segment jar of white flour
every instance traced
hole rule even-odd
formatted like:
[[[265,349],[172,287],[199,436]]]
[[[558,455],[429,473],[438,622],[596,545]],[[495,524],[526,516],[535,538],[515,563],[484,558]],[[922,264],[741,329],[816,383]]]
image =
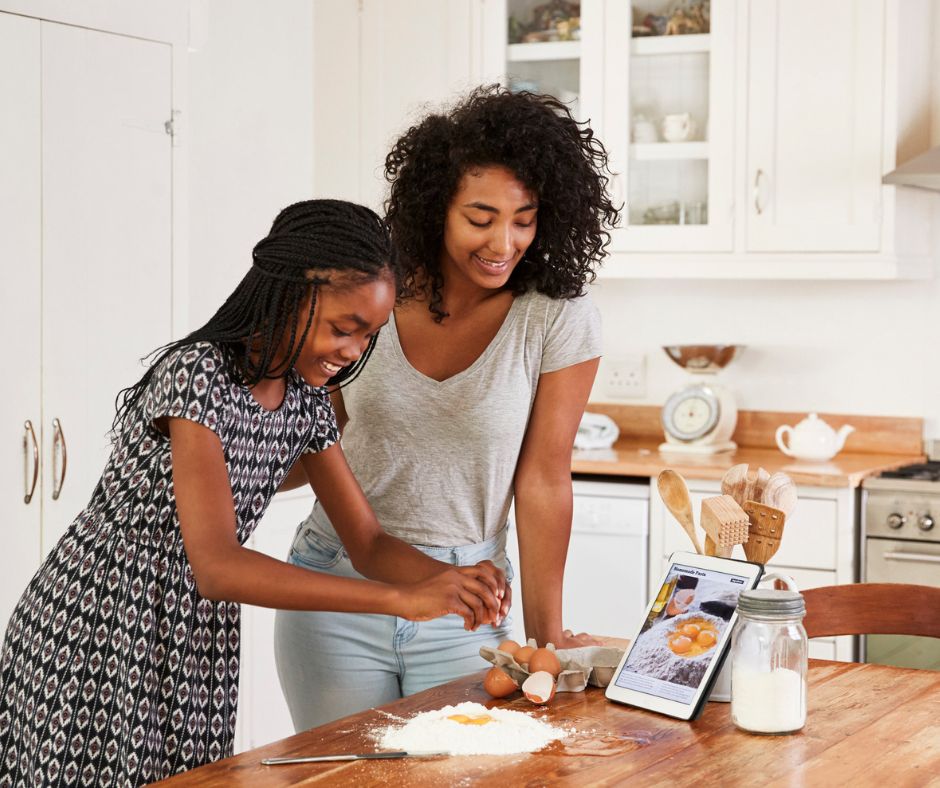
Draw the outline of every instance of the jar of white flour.
[[[795,732],[804,726],[806,717],[807,636],[801,622],[806,610],[802,595],[794,590],[755,589],[740,594],[737,610],[739,617],[733,633],[731,689],[731,716],[736,726],[750,732],[764,734],[782,734]]]

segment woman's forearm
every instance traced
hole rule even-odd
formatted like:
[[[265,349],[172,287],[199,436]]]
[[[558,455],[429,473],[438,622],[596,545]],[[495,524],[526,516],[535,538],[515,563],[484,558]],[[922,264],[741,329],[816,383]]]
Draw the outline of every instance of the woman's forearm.
[[[564,640],[562,615],[563,579],[571,528],[572,508],[572,492],[570,474],[549,480],[542,484],[517,484],[515,506],[522,588],[522,603],[527,637],[533,637],[541,644],[548,642],[557,644]]]
[[[388,583],[411,582],[422,580],[448,569],[449,565],[431,558],[410,545],[380,530],[367,544],[359,548],[354,556],[351,552],[350,557],[355,569],[361,574],[371,579]]]

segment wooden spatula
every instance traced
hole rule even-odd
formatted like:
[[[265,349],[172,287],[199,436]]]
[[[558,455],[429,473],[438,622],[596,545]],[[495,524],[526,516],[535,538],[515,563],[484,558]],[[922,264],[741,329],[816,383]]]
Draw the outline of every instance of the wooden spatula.
[[[797,494],[795,485],[788,475],[782,472],[777,472],[772,475],[764,488],[761,496],[754,495],[754,500],[782,511],[786,517],[790,517],[797,501]]]
[[[755,501],[746,501],[744,508],[750,523],[748,542],[744,545],[745,556],[751,561],[762,564],[767,564],[778,550],[783,533],[786,517],[785,513],[781,510]]]
[[[691,501],[686,483],[682,476],[670,469],[665,469],[657,476],[657,484],[660,495],[667,508],[676,519],[689,536],[697,553],[702,555],[703,551],[697,536],[693,517]]]

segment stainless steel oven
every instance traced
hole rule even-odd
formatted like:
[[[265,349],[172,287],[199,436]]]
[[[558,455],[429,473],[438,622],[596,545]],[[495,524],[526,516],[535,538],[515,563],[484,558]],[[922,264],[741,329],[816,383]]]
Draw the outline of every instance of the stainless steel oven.
[[[885,473],[863,482],[862,556],[862,580],[868,582],[905,583],[940,587],[940,462],[930,462]],[[861,638],[861,656],[863,661],[889,665],[940,670],[940,640],[920,637],[873,635]],[[918,599],[898,600],[898,604],[917,606]]]

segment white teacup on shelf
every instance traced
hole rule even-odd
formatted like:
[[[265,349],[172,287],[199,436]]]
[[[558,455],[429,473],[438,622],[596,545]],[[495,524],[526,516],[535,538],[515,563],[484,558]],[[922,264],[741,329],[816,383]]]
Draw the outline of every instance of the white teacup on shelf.
[[[659,136],[655,124],[644,115],[636,114],[633,120],[633,142],[637,144],[645,144],[658,142]]]
[[[682,113],[680,114],[670,114],[663,117],[662,124],[662,134],[664,139],[669,142],[681,142],[691,140],[695,133],[696,125],[694,120],[689,113]]]

